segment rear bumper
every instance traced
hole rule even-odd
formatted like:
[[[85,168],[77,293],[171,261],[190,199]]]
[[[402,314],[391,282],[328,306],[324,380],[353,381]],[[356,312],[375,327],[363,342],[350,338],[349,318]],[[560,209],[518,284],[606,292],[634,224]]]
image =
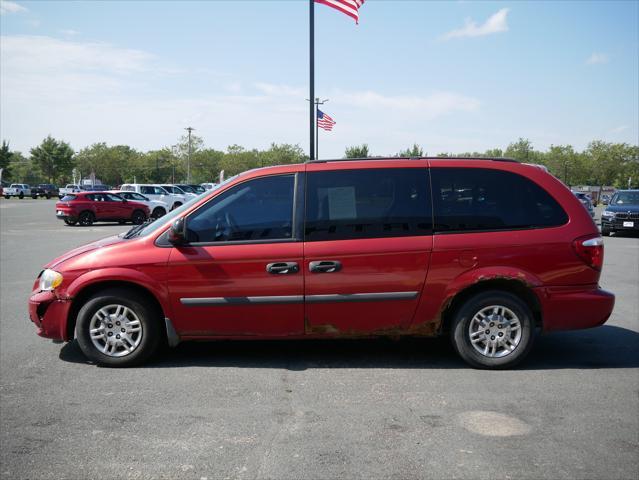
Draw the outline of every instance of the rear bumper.
[[[28,304],[29,316],[31,320],[37,327],[37,334],[42,337],[58,340],[68,341],[69,339],[66,330],[66,325],[71,302],[57,297],[54,292],[40,292],[34,291],[29,299]]]
[[[592,328],[604,324],[608,319],[613,311],[615,300],[614,294],[601,289],[596,285],[588,286],[566,287],[545,287],[535,289],[541,305],[543,320],[543,331],[549,331],[566,330]]]

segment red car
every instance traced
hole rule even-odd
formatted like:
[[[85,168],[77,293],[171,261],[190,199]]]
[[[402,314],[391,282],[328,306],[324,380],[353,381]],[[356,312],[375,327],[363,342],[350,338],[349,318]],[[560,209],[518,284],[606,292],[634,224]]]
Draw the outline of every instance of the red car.
[[[149,208],[141,203],[126,200],[119,196],[108,192],[82,192],[78,193],[68,194],[56,203],[56,217],[64,220],[67,225],[77,225],[88,226],[97,221],[116,221],[123,223],[130,221],[137,225],[144,223],[150,215]]]
[[[520,362],[530,350],[537,332],[595,327],[604,323],[613,311],[614,295],[598,287],[603,260],[603,242],[592,219],[576,197],[561,182],[540,168],[501,159],[446,159],[425,158],[314,162],[258,169],[240,175],[151,223],[70,251],[46,265],[35,282],[29,302],[30,317],[43,337],[67,341],[76,337],[85,356],[103,366],[127,366],[147,360],[164,342],[171,346],[186,340],[316,338],[449,335],[459,355],[475,368],[508,368]]]

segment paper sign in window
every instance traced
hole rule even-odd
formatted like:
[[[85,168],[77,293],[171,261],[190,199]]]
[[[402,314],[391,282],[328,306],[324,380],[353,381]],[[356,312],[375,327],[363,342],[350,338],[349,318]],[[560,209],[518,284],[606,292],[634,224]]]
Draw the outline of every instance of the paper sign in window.
[[[329,217],[332,220],[347,219],[354,219],[357,215],[356,208],[355,187],[334,187],[332,188],[328,188],[328,195]]]

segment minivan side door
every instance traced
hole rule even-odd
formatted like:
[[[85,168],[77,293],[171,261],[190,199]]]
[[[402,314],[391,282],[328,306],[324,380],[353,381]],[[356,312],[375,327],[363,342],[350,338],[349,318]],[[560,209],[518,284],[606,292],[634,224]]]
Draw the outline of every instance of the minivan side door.
[[[306,333],[340,335],[390,334],[410,325],[420,298],[429,264],[432,247],[432,213],[428,170],[424,164],[403,162],[406,168],[367,168],[326,170],[326,164],[309,164],[307,170],[304,271],[305,279]]]
[[[303,243],[301,237],[301,220],[293,213],[303,185],[303,172],[251,178],[230,187],[187,216],[185,220],[188,244],[172,248],[168,264],[168,285],[175,326],[182,337],[215,336],[282,336],[303,334]]]

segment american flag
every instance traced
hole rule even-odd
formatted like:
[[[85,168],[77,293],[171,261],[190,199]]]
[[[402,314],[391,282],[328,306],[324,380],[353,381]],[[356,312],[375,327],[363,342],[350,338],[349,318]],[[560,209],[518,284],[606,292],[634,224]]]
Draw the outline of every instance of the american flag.
[[[327,131],[331,131],[336,123],[330,116],[324,113],[318,109],[317,112],[317,126]]]
[[[316,3],[320,3],[336,9],[349,16],[355,19],[356,23],[358,23],[359,15],[358,11],[360,7],[364,4],[365,0],[315,0]]]

